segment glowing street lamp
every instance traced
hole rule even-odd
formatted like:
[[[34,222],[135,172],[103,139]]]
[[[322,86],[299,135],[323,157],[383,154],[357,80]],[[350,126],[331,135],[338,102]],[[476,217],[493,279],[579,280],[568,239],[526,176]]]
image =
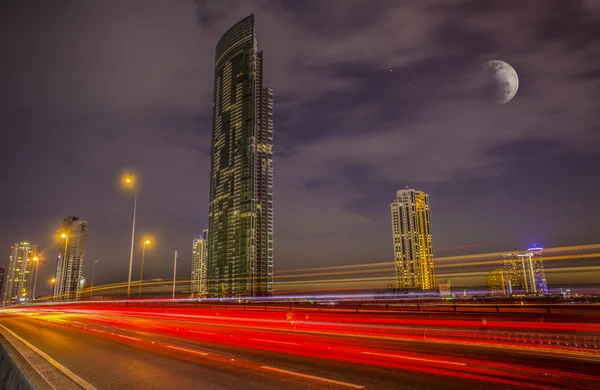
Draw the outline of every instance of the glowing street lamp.
[[[34,283],[33,287],[32,300],[35,300],[35,295],[37,280],[40,259],[38,257],[34,257],[33,260],[34,261],[36,262],[36,270]]]
[[[61,272],[61,275],[57,275],[55,275],[55,283],[56,281],[57,280],[61,280],[59,281],[64,282],[63,276],[62,275],[66,273],[65,272],[64,270],[66,265],[67,257],[68,240],[69,238],[68,234],[67,234],[63,232],[63,233],[59,236],[65,240],[64,247],[64,252],[62,262],[62,264],[60,268]],[[58,297],[60,300],[60,291],[57,292],[59,293]],[[61,286],[60,287],[61,282],[60,284],[59,282],[59,291]],[[56,298],[56,294],[54,294],[55,299]]]
[[[141,298],[142,283],[143,277],[143,271],[145,254],[146,246],[151,244],[151,241],[148,239],[146,239],[143,243],[142,259],[140,275],[139,286],[139,290],[138,297]]]
[[[52,293],[52,288],[53,286],[56,282],[56,278],[52,278],[50,281],[49,285],[50,287],[50,291],[49,295],[53,295],[54,297],[53,291]]]
[[[128,175],[123,178],[123,182],[125,186],[130,187],[134,189],[134,205],[133,216],[132,233],[130,253],[130,258],[128,279],[127,292],[127,299],[130,299],[130,292],[132,271],[133,255],[134,248],[135,230],[136,213],[137,205],[137,188],[135,179],[132,175]]]
[[[96,259],[93,264],[93,268],[91,284],[90,294],[90,298],[92,298],[93,294],[94,281],[95,267],[98,262]]]

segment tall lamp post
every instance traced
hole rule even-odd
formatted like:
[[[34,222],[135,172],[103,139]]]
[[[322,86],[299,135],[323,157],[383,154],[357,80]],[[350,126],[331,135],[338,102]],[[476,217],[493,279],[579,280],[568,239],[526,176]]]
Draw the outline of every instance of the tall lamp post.
[[[39,260],[41,260],[37,257],[34,257],[33,259],[36,263],[36,271],[35,276],[34,283],[33,287],[32,300],[35,300],[35,294],[37,281],[37,277],[39,268]]]
[[[34,267],[33,262],[35,262],[37,258],[38,257],[34,257],[32,258],[27,260],[28,263],[31,263],[30,270],[29,279],[28,277],[29,284],[27,289],[27,293],[24,295],[23,296],[25,297],[30,294],[32,294],[33,282]],[[33,295],[31,298],[33,299]]]
[[[175,250],[174,255],[174,268],[172,294],[172,299],[175,300],[176,279],[176,270],[177,262],[178,252],[179,251]]]
[[[140,274],[139,286],[139,290],[138,297],[141,298],[142,283],[143,277],[143,271],[145,255],[146,246],[151,244],[151,241],[147,239],[143,242],[142,258]]]
[[[130,253],[130,258],[128,279],[127,292],[127,298],[129,301],[130,297],[131,281],[132,273],[133,253],[134,249],[135,229],[136,214],[137,204],[137,187],[133,176],[126,176],[123,180],[125,185],[134,188],[134,205],[133,214],[132,233]]]
[[[50,291],[49,295],[52,295],[54,298],[53,286],[56,282],[56,278],[52,278],[50,281],[49,287],[50,285]]]
[[[60,301],[61,295],[61,291],[62,285],[64,282],[63,274],[65,273],[64,270],[67,265],[66,262],[67,262],[68,236],[66,233],[62,233],[61,236],[65,241],[64,252],[61,265],[60,270],[61,275],[56,275],[54,280],[58,281],[58,285],[56,290],[58,291],[58,294],[54,294],[56,299],[57,297]]]
[[[95,266],[98,261],[96,259],[93,264],[93,269],[91,282],[90,295],[90,300],[93,296],[94,278],[95,272]]]

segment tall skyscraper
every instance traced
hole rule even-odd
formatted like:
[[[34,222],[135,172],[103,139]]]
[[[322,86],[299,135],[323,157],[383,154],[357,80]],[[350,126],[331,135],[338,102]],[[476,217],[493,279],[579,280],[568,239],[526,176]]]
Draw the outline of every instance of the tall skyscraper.
[[[14,304],[27,299],[30,294],[31,277],[34,264],[34,258],[36,255],[37,246],[27,242],[21,242],[12,246],[9,261],[8,272],[6,276],[6,287],[3,298],[3,305],[6,306]]]
[[[207,293],[207,271],[208,249],[208,230],[203,230],[202,234],[197,238],[193,240],[192,261],[192,297],[197,297],[202,296]]]
[[[273,167],[273,125],[272,121],[273,93],[271,89],[263,87],[263,53],[259,51],[254,28],[254,16],[250,15],[231,27],[221,38],[216,46],[214,78],[212,153],[209,215],[208,288],[210,293],[218,295],[266,295],[273,291]]]
[[[436,288],[432,239],[430,219],[430,211],[427,194],[413,189],[397,190],[396,198],[391,204],[394,251],[397,284],[398,288],[414,288],[426,290]]]
[[[509,294],[548,294],[548,288],[542,258],[543,248],[530,248],[526,251],[520,251],[512,253],[508,253],[504,255],[504,268],[510,281],[511,288]]]
[[[88,221],[80,221],[78,217],[70,216],[63,220],[62,235],[59,244],[55,289],[54,296],[59,299],[65,300],[79,299],[82,286],[81,282],[83,275],[83,263],[86,249],[88,230]]]

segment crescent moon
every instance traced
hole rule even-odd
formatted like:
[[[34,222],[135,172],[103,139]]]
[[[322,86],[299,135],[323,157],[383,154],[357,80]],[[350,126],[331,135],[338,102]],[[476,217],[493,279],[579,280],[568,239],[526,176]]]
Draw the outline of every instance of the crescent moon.
[[[517,92],[519,85],[519,80],[516,70],[509,64],[500,60],[493,60],[485,63],[484,66],[487,70],[493,73],[494,80],[498,87],[499,97],[497,101],[498,104],[504,104],[513,99]]]

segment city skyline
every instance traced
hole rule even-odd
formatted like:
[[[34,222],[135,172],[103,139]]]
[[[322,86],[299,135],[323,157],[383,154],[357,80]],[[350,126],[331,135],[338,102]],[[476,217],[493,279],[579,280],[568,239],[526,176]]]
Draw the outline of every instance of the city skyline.
[[[600,0],[271,0],[85,1],[1,1],[0,176],[5,188],[0,198],[0,326],[2,387],[70,389],[375,389],[600,388],[600,179]]]
[[[39,274],[46,281],[54,272],[50,259],[56,252],[55,234],[64,215],[81,214],[95,226],[87,251],[99,262],[96,283],[121,281],[126,273],[129,245],[130,202],[115,189],[115,172],[132,165],[138,169],[145,188],[140,195],[138,231],[158,237],[153,261],[144,269],[149,278],[170,275],[169,262],[174,248],[181,250],[180,276],[188,275],[192,257],[189,242],[207,224],[211,107],[214,45],[226,29],[253,11],[257,16],[257,34],[269,59],[265,64],[265,82],[277,91],[276,183],[277,189],[277,269],[387,261],[393,256],[389,242],[389,194],[407,185],[431,194],[437,256],[516,249],[535,241],[547,246],[590,243],[596,240],[598,207],[594,199],[598,161],[592,109],[596,64],[587,58],[599,58],[590,38],[573,35],[577,27],[596,31],[586,2],[541,6],[543,13],[524,8],[513,34],[505,34],[497,26],[513,23],[518,5],[440,5],[440,14],[424,6],[382,2],[379,10],[343,3],[316,4],[318,18],[292,6],[294,13],[249,2],[236,3],[227,14],[217,6],[182,3],[169,8],[151,7],[141,12],[125,2],[110,9],[137,22],[123,26],[111,13],[99,14],[80,4],[81,18],[76,20],[56,7],[41,5],[25,12],[18,4],[6,9],[4,24],[26,38],[18,46],[8,41],[7,86],[3,91],[2,123],[7,135],[2,171],[23,193],[3,193],[1,243],[4,248],[25,237],[37,243],[44,257]],[[481,104],[473,96],[474,73],[484,61],[499,58],[512,63],[522,79],[516,98],[501,107]],[[26,138],[35,150],[24,163],[14,146]],[[557,212],[554,207],[561,199],[554,187],[570,188],[570,201]],[[433,33],[406,37],[403,27],[420,24]],[[54,31],[42,15],[54,14],[66,30]],[[494,13],[499,24],[481,26],[477,21]],[[107,45],[103,37],[114,37],[113,26],[119,26],[117,44]],[[135,244],[134,270],[141,258],[141,247]],[[567,91],[566,99],[551,100],[556,90]],[[139,41],[139,36],[155,37],[152,46]],[[84,19],[87,34],[73,34]],[[542,33],[533,34],[529,25],[542,25]],[[559,27],[567,32],[559,37],[550,34]],[[36,42],[28,25],[44,39]],[[32,73],[39,88],[29,89]],[[111,62],[94,61],[97,52]],[[313,30],[323,34],[322,41],[314,39]],[[74,69],[68,74],[50,69]],[[566,46],[578,49],[565,55]],[[458,219],[463,229],[454,229]],[[57,67],[41,66],[49,61]]]

